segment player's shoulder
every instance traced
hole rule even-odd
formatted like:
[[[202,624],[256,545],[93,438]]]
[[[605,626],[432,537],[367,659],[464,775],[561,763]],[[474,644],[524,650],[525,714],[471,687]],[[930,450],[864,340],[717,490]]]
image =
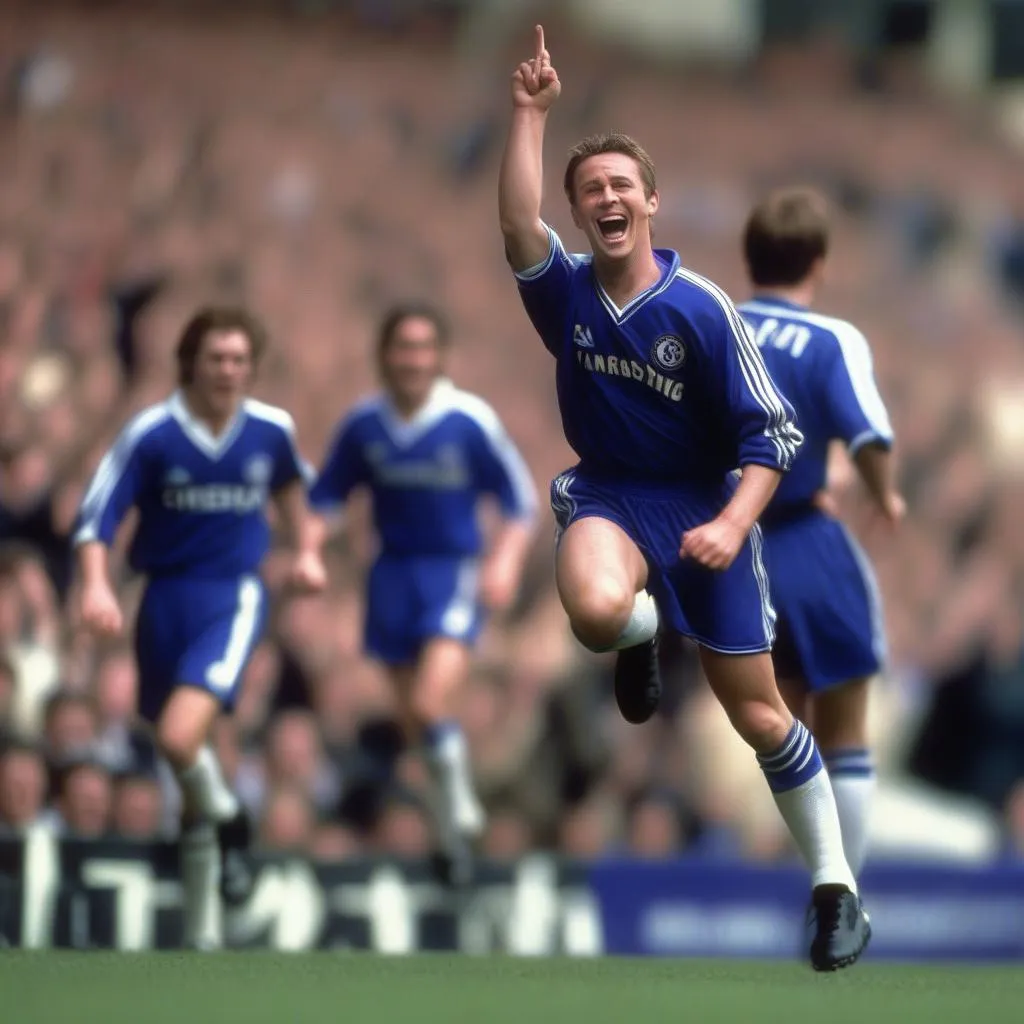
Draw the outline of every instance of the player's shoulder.
[[[492,434],[502,429],[500,419],[496,411],[485,399],[474,393],[457,387],[450,382],[442,382],[442,398],[448,415],[463,420],[487,434]]]
[[[383,393],[373,393],[357,400],[339,420],[336,430],[337,434],[345,434],[355,430],[364,429],[368,426],[380,423],[387,404],[386,397]]]
[[[125,424],[120,433],[120,439],[133,447],[149,439],[159,436],[163,428],[173,422],[173,411],[169,400],[164,400],[143,408],[131,416]]]
[[[288,411],[281,407],[266,403],[248,396],[244,401],[243,406],[246,415],[257,422],[270,425],[292,435],[295,431],[294,419]]]
[[[742,314],[765,318],[774,318],[805,327],[810,331],[812,345],[821,350],[829,350],[848,358],[858,359],[871,358],[870,345],[864,333],[849,320],[805,308],[774,303],[767,299],[751,299],[739,307]]]
[[[525,284],[544,275],[556,261],[562,263],[570,272],[574,272],[583,267],[589,266],[592,260],[592,254],[569,252],[555,229],[551,226],[545,223],[549,241],[549,248],[546,257],[539,263],[534,266],[516,272],[515,276],[521,284]]]
[[[680,264],[676,269],[669,286],[664,293],[666,298],[678,311],[692,320],[705,320],[709,318],[723,321],[735,328],[740,326],[740,319],[732,300],[725,290],[711,279]]]

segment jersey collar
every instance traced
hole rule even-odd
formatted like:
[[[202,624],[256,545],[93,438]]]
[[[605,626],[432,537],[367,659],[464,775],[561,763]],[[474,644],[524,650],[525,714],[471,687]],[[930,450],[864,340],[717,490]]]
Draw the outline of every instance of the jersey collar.
[[[673,280],[680,267],[680,259],[678,253],[673,250],[655,248],[654,253],[662,273],[657,282],[636,296],[620,309],[607,294],[594,272],[594,282],[596,291],[602,303],[615,322],[620,324],[624,322],[650,299],[664,291]]]
[[[245,401],[241,403],[237,412],[219,435],[214,435],[207,424],[195,417],[189,408],[181,390],[176,390],[167,401],[168,410],[177,422],[186,436],[195,446],[212,460],[217,460],[231,447],[241,431],[245,416]]]
[[[755,292],[750,301],[756,303],[790,309],[796,311],[800,311],[804,312],[808,310],[807,306],[779,296],[769,292]]]
[[[435,381],[428,396],[421,407],[409,418],[403,418],[398,412],[389,396],[385,395],[381,405],[382,419],[384,426],[396,445],[409,447],[451,410],[456,389],[451,379],[442,377]]]

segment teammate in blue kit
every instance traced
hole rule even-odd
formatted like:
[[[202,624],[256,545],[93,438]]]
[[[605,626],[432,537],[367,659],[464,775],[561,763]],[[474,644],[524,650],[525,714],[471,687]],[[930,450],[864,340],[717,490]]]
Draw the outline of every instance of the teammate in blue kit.
[[[483,812],[474,792],[464,737],[453,715],[456,695],[469,670],[471,647],[482,625],[484,610],[501,611],[513,602],[533,531],[537,498],[528,471],[494,411],[481,399],[457,388],[442,375],[448,331],[440,314],[428,305],[397,306],[384,317],[378,336],[377,361],[384,392],[359,404],[341,423],[310,497],[314,508],[326,514],[340,507],[356,487],[369,487],[380,551],[368,579],[365,630],[365,650],[387,666],[411,738],[421,742],[436,788],[441,871],[454,884],[464,884],[471,871],[471,843],[484,826]],[[482,497],[495,498],[504,519],[485,558],[478,514]]]
[[[840,522],[820,509],[819,494],[825,489],[829,447],[835,440],[844,443],[882,516],[895,527],[906,509],[896,486],[891,455],[893,433],[874,379],[871,354],[864,336],[850,323],[809,311],[820,282],[828,249],[828,222],[824,201],[812,191],[794,188],[771,194],[751,212],[744,234],[745,259],[756,298],[740,306],[774,379],[795,407],[805,438],[802,450],[761,518],[773,598],[780,617],[774,659],[780,688],[794,714],[808,716],[830,774],[841,821],[847,859],[854,873],[859,875],[867,848],[867,816],[875,779],[867,742],[868,683],[883,664],[885,641],[877,588],[868,559]]]
[[[130,567],[147,578],[135,629],[140,713],[154,725],[158,747],[173,769],[183,792],[182,857],[187,945],[214,949],[222,941],[217,889],[229,904],[243,902],[254,881],[244,853],[249,841],[249,821],[226,782],[207,738],[220,711],[231,710],[246,663],[265,626],[267,599],[258,573],[271,539],[265,510],[272,499],[296,552],[291,583],[311,592],[323,588],[325,576],[306,507],[302,464],[295,445],[293,421],[284,410],[245,397],[265,342],[262,329],[245,311],[214,308],[199,311],[184,328],[176,349],[180,388],[170,398],[137,414],[126,426],[99,465],[84,496],[74,537],[82,576],[79,613],[83,624],[102,635],[120,634],[124,621],[108,571],[108,550],[129,508],[137,509],[138,523],[129,554]]]
[[[709,281],[681,267],[677,253],[652,247],[651,228],[659,203],[653,164],[638,144],[622,134],[590,137],[573,148],[563,182],[574,224],[586,235],[593,255],[569,255],[555,232],[541,219],[542,151],[546,115],[561,89],[538,25],[534,58],[520,65],[512,78],[513,114],[500,174],[499,211],[506,249],[527,313],[556,363],[556,379],[563,429],[580,462],[552,483],[552,503],[561,531],[556,564],[557,585],[575,635],[593,651],[620,650],[615,691],[624,716],[640,722],[654,712],[660,687],[654,657],[659,610],[673,629],[698,641],[704,673],[735,728],[756,752],[777,804],[812,873],[815,934],[809,955],[816,970],[831,970],[855,962],[871,936],[845,856],[833,792],[812,735],[787,709],[776,685],[770,656],[775,624],[756,523],[800,445],[801,435],[738,314],[725,294]]]

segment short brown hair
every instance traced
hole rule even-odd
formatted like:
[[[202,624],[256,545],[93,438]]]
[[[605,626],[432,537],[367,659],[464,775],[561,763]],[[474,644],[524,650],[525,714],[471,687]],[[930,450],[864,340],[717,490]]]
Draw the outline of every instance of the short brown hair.
[[[773,191],[754,207],[748,218],[743,237],[744,252],[749,275],[754,285],[763,287],[796,285],[807,277],[816,261],[828,255],[829,231],[826,200],[817,191],[807,188],[790,188]]]
[[[238,307],[205,307],[196,312],[184,327],[176,348],[179,384],[186,386],[192,382],[195,363],[203,342],[210,333],[241,332],[248,338],[251,358],[254,366],[258,364],[267,345],[267,336],[264,327],[256,317],[246,310]]]
[[[571,204],[575,201],[575,174],[580,164],[589,157],[607,153],[619,153],[630,157],[637,163],[646,196],[650,197],[656,189],[655,166],[649,154],[631,137],[622,133],[611,132],[588,136],[570,149],[569,160],[564,175],[563,188]]]

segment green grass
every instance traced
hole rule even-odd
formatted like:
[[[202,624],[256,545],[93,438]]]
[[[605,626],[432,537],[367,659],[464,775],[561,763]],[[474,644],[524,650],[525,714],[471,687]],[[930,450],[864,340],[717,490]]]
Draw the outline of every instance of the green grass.
[[[212,955],[77,953],[0,951],[0,1018],[6,1024],[342,1024],[656,1024],[666,1022],[778,1024],[960,1024],[999,1024],[1024,1020],[1024,968],[862,965],[832,976],[818,976],[802,965],[783,963],[685,960],[537,960],[422,956],[398,959],[359,954],[310,954],[232,953]]]

